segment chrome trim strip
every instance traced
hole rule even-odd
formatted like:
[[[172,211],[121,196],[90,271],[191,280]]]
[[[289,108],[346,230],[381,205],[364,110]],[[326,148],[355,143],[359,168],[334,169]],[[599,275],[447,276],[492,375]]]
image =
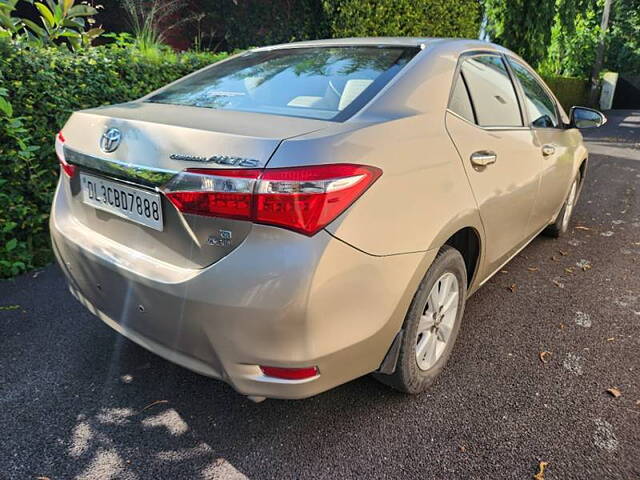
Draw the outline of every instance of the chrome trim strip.
[[[64,146],[64,155],[65,159],[68,163],[80,166],[122,180],[155,188],[164,185],[179,172],[176,170],[163,169],[137,165],[85,154]]]

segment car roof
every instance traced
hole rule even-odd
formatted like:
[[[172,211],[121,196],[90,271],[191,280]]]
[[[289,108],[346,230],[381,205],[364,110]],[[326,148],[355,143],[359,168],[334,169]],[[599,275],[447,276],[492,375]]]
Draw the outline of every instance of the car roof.
[[[457,54],[474,49],[498,51],[508,53],[513,53],[505,48],[493,43],[474,39],[422,37],[354,37],[352,38],[343,38],[301,41],[257,48],[252,51],[261,51],[279,49],[313,47],[348,46],[393,46],[416,47],[423,49],[436,44],[450,53]]]

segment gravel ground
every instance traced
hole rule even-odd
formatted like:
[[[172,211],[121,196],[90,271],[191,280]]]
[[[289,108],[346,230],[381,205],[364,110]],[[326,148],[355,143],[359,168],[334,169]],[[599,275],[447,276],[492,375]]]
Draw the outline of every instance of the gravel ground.
[[[594,147],[588,176],[569,236],[561,240],[538,238],[470,300],[451,362],[430,391],[417,397],[404,397],[365,377],[308,400],[252,403],[224,385],[172,365],[117,335],[81,307],[71,296],[56,265],[0,284],[0,427],[0,478],[100,479],[275,478],[504,478],[525,479],[534,476],[541,461],[549,462],[545,479],[640,479],[640,157],[640,112],[611,112],[609,125],[589,136]],[[621,392],[619,399],[606,392],[613,386]]]

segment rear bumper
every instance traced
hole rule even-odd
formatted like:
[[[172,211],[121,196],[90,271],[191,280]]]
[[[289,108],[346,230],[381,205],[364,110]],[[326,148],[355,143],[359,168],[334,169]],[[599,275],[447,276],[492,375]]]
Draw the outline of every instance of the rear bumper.
[[[70,215],[64,190],[59,188],[53,204],[50,227],[55,254],[69,282],[71,293],[93,313],[126,337],[166,359],[199,373],[225,381],[242,394],[278,398],[302,398],[316,394],[378,369],[400,325],[423,272],[436,254],[431,252],[383,257],[367,255],[337,240],[324,231],[310,238],[278,228],[256,225],[238,248],[212,265],[202,269],[185,269],[162,263],[90,230]],[[257,365],[292,367],[318,366],[320,375],[303,381],[286,381],[264,376]]]

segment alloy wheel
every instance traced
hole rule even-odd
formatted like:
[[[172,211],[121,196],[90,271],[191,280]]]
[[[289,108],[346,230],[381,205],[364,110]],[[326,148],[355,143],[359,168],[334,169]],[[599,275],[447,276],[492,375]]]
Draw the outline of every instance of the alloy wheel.
[[[446,272],[435,282],[430,292],[417,329],[416,350],[416,361],[419,368],[424,371],[432,368],[445,351],[447,344],[451,337],[457,314],[459,301],[460,289],[458,280],[453,273]]]

